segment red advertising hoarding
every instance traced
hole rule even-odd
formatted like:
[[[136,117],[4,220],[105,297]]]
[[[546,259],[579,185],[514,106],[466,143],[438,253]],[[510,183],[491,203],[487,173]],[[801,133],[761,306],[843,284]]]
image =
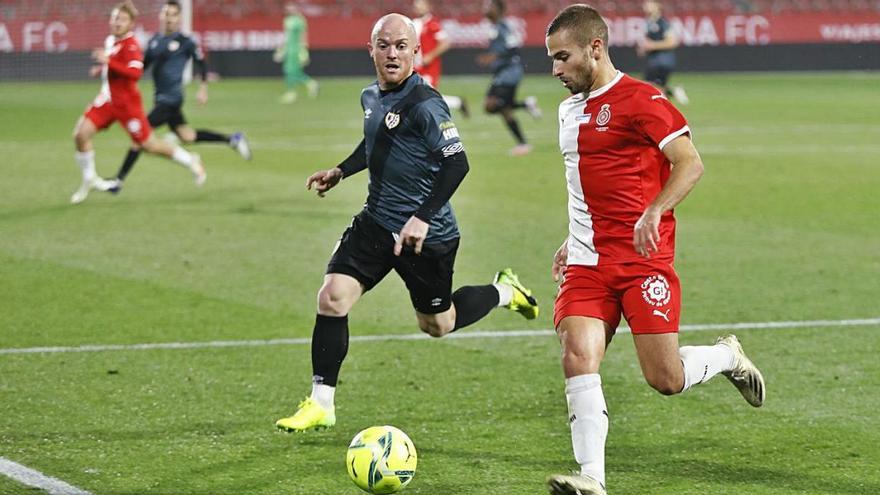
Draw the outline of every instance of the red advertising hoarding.
[[[807,13],[755,14],[685,14],[669,17],[685,46],[753,45],[807,43],[880,43],[880,13],[813,12]],[[106,19],[87,20],[59,17],[49,19],[34,18],[0,19],[0,53],[21,52],[59,52],[88,50],[101,45],[108,31]],[[194,32],[207,51],[253,50],[258,51],[275,49],[283,40],[280,20],[276,14],[235,19],[221,16],[195,17]],[[374,19],[363,17],[342,18],[324,16],[309,18],[309,38],[312,49],[336,49],[365,48]],[[443,25],[454,45],[461,47],[484,46],[492,28],[487,20],[476,17],[443,20]],[[545,29],[553,14],[538,13],[511,17],[511,21],[526,46],[543,46]],[[613,46],[630,46],[643,36],[645,22],[641,17],[608,17]],[[143,41],[158,23],[147,19],[138,28],[138,35]]]

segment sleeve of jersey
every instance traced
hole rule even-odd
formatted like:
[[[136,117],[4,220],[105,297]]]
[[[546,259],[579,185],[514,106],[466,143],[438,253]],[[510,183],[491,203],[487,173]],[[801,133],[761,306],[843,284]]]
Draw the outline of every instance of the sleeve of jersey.
[[[116,55],[111,57],[108,61],[108,70],[113,73],[126,78],[136,80],[140,78],[143,73],[144,67],[140,50],[135,45],[128,45]]]
[[[643,94],[636,97],[636,110],[632,119],[634,125],[644,136],[661,150],[670,142],[676,138],[686,134],[690,135],[690,130],[686,119],[676,107],[658,92],[657,94]]]
[[[420,130],[431,153],[438,161],[463,151],[463,146],[460,140],[459,132],[451,117],[448,107],[442,98],[436,97],[423,102],[414,109]]]
[[[448,108],[441,98],[433,98],[418,106],[418,116],[420,124],[424,125],[424,136],[435,159],[439,161],[440,167],[429,195],[414,215],[425,222],[429,222],[451,198],[469,170],[469,164],[462,144],[459,137],[458,131],[451,119]]]
[[[200,77],[200,81],[207,82],[208,67],[205,55],[200,45],[193,40],[189,40],[192,44],[192,59]]]
[[[149,47],[153,44],[150,42],[147,49],[144,53],[143,60],[143,70],[146,71],[152,63],[154,58],[154,51]]]
[[[337,166],[343,172],[343,178],[346,178],[359,172],[367,168],[367,160],[365,148],[365,140],[362,140],[352,154]]]

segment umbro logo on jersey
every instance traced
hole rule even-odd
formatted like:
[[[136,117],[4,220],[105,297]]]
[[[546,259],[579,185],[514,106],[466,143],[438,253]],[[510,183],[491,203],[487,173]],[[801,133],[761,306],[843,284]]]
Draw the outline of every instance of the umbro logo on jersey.
[[[398,113],[388,112],[385,117],[385,124],[388,129],[392,129],[398,126],[400,122],[400,116]]]
[[[463,145],[460,141],[446,146],[442,148],[443,158],[451,156],[463,151]]]

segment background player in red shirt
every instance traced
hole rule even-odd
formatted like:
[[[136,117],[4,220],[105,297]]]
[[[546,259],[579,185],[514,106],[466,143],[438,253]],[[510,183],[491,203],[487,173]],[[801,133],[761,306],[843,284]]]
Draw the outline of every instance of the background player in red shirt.
[[[643,375],[651,386],[664,395],[678,394],[721,373],[731,380],[750,404],[758,408],[764,401],[764,382],[759,370],[746,357],[735,336],[720,337],[714,346],[678,346],[680,287],[673,265],[675,225],[672,209],[691,191],[703,173],[703,164],[690,139],[687,121],[657,88],[616,71],[607,53],[608,27],[597,11],[584,5],[573,5],[560,12],[547,29],[547,50],[553,61],[553,73],[573,95],[560,104],[560,147],[564,158],[569,196],[569,236],[554,256],[552,272],[555,279],[564,278],[555,304],[554,321],[561,344],[573,449],[580,475],[555,475],[547,479],[551,494],[605,494],[604,448],[609,419],[598,369],[622,316],[629,322]]]
[[[118,121],[130,136],[134,148],[140,148],[149,153],[158,154],[172,159],[192,171],[198,186],[202,185],[206,178],[206,172],[199,156],[155,138],[143,110],[141,95],[136,83],[143,74],[143,55],[132,31],[137,12],[132,2],[123,2],[113,9],[110,19],[111,36],[106,40],[104,49],[95,49],[91,56],[100,66],[92,67],[92,76],[102,75],[103,81],[101,91],[77,122],[74,132],[76,151],[75,158],[82,171],[82,184],[70,199],[73,204],[81,203],[92,189],[107,190],[114,185],[114,181],[106,181],[98,177],[95,170],[95,157],[92,139],[97,132],[110,126],[113,122]]]
[[[442,71],[442,55],[449,50],[451,44],[438,18],[434,17],[431,11],[431,6],[429,0],[414,0],[412,9],[415,15],[414,22],[418,32],[421,49],[416,57],[415,69],[430,86],[439,90],[439,84]],[[466,100],[461,97],[443,94],[443,98],[451,110],[460,110],[465,117],[469,117],[469,112]]]

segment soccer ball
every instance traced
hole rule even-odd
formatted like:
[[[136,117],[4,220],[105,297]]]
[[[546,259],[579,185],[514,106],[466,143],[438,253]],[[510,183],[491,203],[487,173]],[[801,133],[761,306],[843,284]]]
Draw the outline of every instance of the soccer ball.
[[[363,490],[372,494],[391,494],[403,489],[413,478],[417,464],[417,455],[414,445],[408,436],[398,428],[386,425],[370,427],[358,433],[352,440],[347,451],[346,462],[349,475],[356,485]]]

